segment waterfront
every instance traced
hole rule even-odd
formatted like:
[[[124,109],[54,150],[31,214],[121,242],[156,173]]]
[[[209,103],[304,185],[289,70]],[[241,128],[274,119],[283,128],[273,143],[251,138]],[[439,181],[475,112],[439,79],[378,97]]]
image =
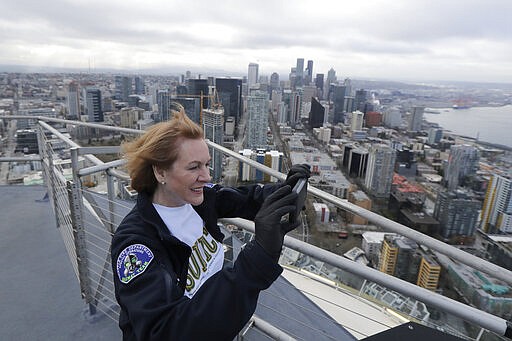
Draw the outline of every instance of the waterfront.
[[[458,135],[476,138],[481,141],[512,147],[512,134],[510,134],[512,111],[512,105],[497,107],[476,107],[465,109],[438,109],[440,113],[436,114],[425,112],[424,117],[426,121],[439,124],[439,126]]]

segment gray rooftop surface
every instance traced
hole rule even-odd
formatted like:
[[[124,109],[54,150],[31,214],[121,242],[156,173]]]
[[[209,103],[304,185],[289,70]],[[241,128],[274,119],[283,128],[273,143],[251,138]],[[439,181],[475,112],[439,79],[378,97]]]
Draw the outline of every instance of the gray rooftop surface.
[[[61,236],[56,226],[50,202],[42,200],[46,193],[46,188],[41,186],[0,186],[0,230],[1,234],[0,247],[4,256],[0,258],[0,267],[2,271],[0,278],[0,340],[121,340],[121,333],[116,322],[100,313],[91,318],[84,302],[81,298],[79,284],[71,265]]]

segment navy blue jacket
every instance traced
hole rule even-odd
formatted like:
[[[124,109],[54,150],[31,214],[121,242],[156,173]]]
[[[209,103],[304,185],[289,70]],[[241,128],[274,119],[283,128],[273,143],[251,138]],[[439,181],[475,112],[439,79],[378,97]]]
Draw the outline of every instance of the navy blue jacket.
[[[232,266],[227,266],[207,280],[190,300],[184,294],[191,248],[170,234],[166,226],[154,208],[148,193],[139,193],[135,207],[122,221],[113,237],[111,250],[116,298],[121,308],[119,325],[123,332],[123,340],[232,340],[249,320],[256,308],[259,292],[269,287],[282,272],[282,268],[254,241],[246,245]],[[208,231],[217,241],[222,242],[224,236],[217,225],[217,218],[238,217],[253,220],[264,199],[280,185],[258,185],[235,188],[224,188],[220,186],[204,187],[204,202],[194,208],[204,221]],[[126,283],[121,282],[118,272],[118,257],[127,247],[140,243],[151,250],[153,258],[146,269]]]

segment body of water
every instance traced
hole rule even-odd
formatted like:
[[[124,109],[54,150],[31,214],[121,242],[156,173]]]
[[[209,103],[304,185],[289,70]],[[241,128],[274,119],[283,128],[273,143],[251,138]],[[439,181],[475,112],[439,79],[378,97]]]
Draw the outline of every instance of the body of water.
[[[424,117],[428,122],[436,123],[445,130],[451,131],[456,134],[476,138],[481,141],[512,147],[512,105],[497,107],[476,107],[465,109],[438,109],[440,114],[434,114],[425,112]]]

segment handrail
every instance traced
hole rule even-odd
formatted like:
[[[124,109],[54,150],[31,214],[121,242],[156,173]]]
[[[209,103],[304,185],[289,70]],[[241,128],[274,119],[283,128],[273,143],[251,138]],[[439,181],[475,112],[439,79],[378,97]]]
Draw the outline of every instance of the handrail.
[[[289,236],[285,236],[284,245],[285,246],[318,259],[338,268],[342,269],[371,281],[392,289],[423,302],[441,309],[454,315],[501,335],[512,335],[512,329],[508,322],[504,319],[470,306],[454,300],[382,272],[359,264],[348,259]],[[226,218],[221,221],[241,227],[245,230],[254,233],[255,231],[253,222],[240,218]]]
[[[335,196],[325,192],[310,185],[308,188],[308,193],[342,208],[382,227],[386,230],[398,233],[421,244],[425,245],[432,249],[440,252],[464,264],[469,265],[495,278],[500,279],[512,286],[512,272],[487,261],[451,246],[429,236],[423,234],[408,227],[351,203],[342,200]],[[206,141],[208,145],[223,152],[228,155],[233,157],[281,180],[285,179],[286,175],[275,170],[243,156],[226,148],[218,145],[210,141]]]
[[[308,186],[308,193],[333,204],[345,210],[355,214],[390,231],[397,233],[444,254],[462,263],[470,266],[493,277],[512,285],[512,271],[506,269],[435,239],[375,213],[351,203],[342,200],[333,195],[320,190],[312,186]],[[144,133],[144,131],[134,129],[109,126],[93,123],[52,118],[41,116],[31,116],[14,115],[10,116],[0,116],[0,119],[36,119],[44,121],[86,126],[108,130],[138,134]],[[219,145],[211,141],[205,140],[208,145],[253,167],[280,180],[284,180],[286,175]],[[80,149],[81,147],[44,122],[39,123],[71,146],[76,147]],[[104,163],[92,155],[86,155],[95,158],[92,160],[97,166]]]

